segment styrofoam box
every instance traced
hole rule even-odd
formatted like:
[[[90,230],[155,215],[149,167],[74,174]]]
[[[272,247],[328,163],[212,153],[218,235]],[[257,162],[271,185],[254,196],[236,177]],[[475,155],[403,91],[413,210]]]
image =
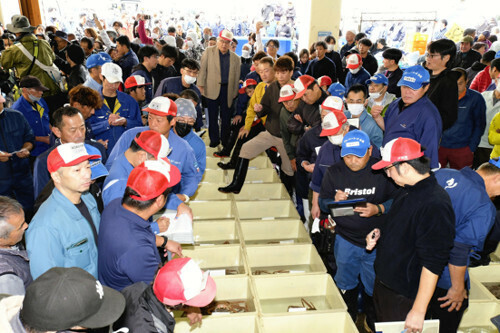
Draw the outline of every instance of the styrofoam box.
[[[176,323],[174,333],[211,333],[215,332],[220,333],[232,333],[236,332],[241,333],[259,333],[259,321],[254,312],[249,314],[240,314],[228,316],[209,316],[204,318],[201,324],[198,324],[193,327],[189,325],[189,321],[185,318],[176,319]]]
[[[270,270],[268,271],[283,270],[296,271],[296,273],[326,273],[326,268],[316,249],[312,244],[290,244],[292,245],[247,246],[246,250],[250,273],[254,272],[256,268],[260,270]]]
[[[272,241],[275,242],[290,243],[290,240],[297,244],[304,243],[310,244],[311,240],[303,224],[300,220],[261,220],[257,223],[253,220],[245,220],[240,222],[240,225],[242,233],[242,237],[246,245],[257,244],[267,244]]]
[[[266,315],[262,317],[262,332],[267,333],[283,332],[292,333],[317,332],[346,333],[353,333],[358,331],[350,316],[347,312],[318,313],[314,311],[309,311],[304,313],[296,313],[293,315]]]
[[[469,302],[476,301],[483,302],[481,301],[489,302],[498,300],[495,297],[482,283],[471,276],[470,279]]]
[[[405,321],[398,321],[396,322],[391,322],[375,323],[375,328],[377,332],[390,333],[397,333],[406,332],[404,328],[405,328]],[[423,328],[422,333],[439,333],[439,328],[440,324],[439,320],[433,319],[435,320],[424,320]]]
[[[500,302],[469,302],[469,307],[465,311],[459,326],[459,330],[472,327],[488,327],[495,330],[495,326],[491,323],[490,318],[494,317],[500,314]]]
[[[267,168],[269,169],[249,169],[245,179],[245,183],[275,183],[280,181],[278,176],[275,170]],[[233,178],[234,170],[227,170],[228,182],[231,182]]]
[[[198,221],[193,223],[194,235],[195,244],[200,246],[217,245],[222,245],[226,241],[230,242],[230,244],[240,244],[240,237],[238,229],[235,221],[230,220],[228,221],[213,221],[209,223],[202,221]]]
[[[199,187],[195,193],[191,198],[191,200],[205,201],[220,200],[230,200],[229,194],[223,193],[218,191],[218,187],[224,186],[224,184],[208,183],[200,183]]]
[[[229,159],[220,158],[216,157],[209,157],[207,153],[206,164],[206,169],[209,169],[220,170],[219,166],[217,164],[218,162],[222,162],[225,163],[229,161]]]
[[[282,183],[265,183],[263,184],[245,184],[242,188],[239,194],[234,196],[235,200],[241,201],[248,200],[258,200],[281,199],[285,199],[290,200],[290,197],[286,189]]]
[[[225,170],[220,169],[214,170],[206,169],[201,181],[201,183],[206,183],[225,184],[226,182],[226,174]]]
[[[273,166],[268,156],[266,155],[260,155],[254,158],[249,161],[249,168],[252,169],[254,168],[259,169],[273,168]]]
[[[216,275],[215,270],[220,274],[220,270],[229,269],[238,269],[238,275],[242,275],[247,274],[245,255],[239,245],[225,245],[221,246],[212,246],[202,247],[198,246],[193,249],[189,249],[183,250],[183,255],[192,259],[199,265],[202,270],[214,270],[212,276]]]
[[[268,201],[236,201],[236,206],[238,217],[241,219],[270,219],[287,218],[300,219],[297,211],[291,200],[270,200]]]
[[[330,275],[325,273],[319,274],[293,274],[265,276],[254,276],[253,280],[259,307],[263,314],[272,314],[281,313],[289,315],[297,314],[294,312],[287,312],[288,305],[294,305],[303,298],[309,301],[320,299],[325,301],[323,310],[317,300],[315,303],[317,310],[314,312],[333,312],[346,311],[347,307],[342,298],[339,291]],[[262,305],[270,302],[277,304],[271,307]],[[287,303],[292,299],[298,299],[292,304]],[[278,303],[283,300],[283,304]]]
[[[500,262],[500,243],[499,243],[495,251],[491,255],[490,253],[490,258],[492,259],[494,263],[496,263]]]
[[[222,219],[235,218],[235,214],[233,206],[233,202],[228,200],[229,201],[193,201],[188,204],[192,210],[193,214],[193,220],[216,219]]]
[[[500,284],[500,265],[489,265],[487,266],[482,266],[471,268],[469,270],[469,274],[471,277],[471,294],[474,292],[473,287],[475,287],[483,293],[489,295],[491,300],[499,301],[488,289],[483,283],[495,283]],[[472,285],[472,281],[476,281],[479,287]],[[476,300],[476,297],[471,297],[470,300]],[[481,298],[486,300],[486,297]]]

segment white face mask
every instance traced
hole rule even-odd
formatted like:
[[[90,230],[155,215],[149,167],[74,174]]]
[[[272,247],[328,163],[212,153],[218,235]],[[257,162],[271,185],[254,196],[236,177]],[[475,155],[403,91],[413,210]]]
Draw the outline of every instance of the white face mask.
[[[347,106],[349,112],[350,110],[351,115],[354,116],[359,116],[364,110],[364,105],[362,104],[352,104],[348,103]]]
[[[327,49],[328,47],[328,51],[334,51],[334,46],[336,45],[332,44],[328,44]]]
[[[193,48],[194,44],[193,41],[187,41],[186,44],[188,49],[189,49]]]
[[[352,74],[356,74],[360,71],[361,67],[359,67],[355,69],[349,69],[349,70]]]
[[[195,77],[190,76],[188,75],[184,75],[184,81],[188,84],[193,84],[195,83],[197,78]]]
[[[496,85],[496,91],[499,92],[500,92],[500,76],[495,82],[495,79],[493,83],[497,84]]]
[[[159,35],[155,33],[152,33],[151,36],[152,39],[158,39],[159,37]]]
[[[333,145],[340,146],[342,145],[343,137],[343,136],[341,133],[340,135],[328,136],[328,139]]]
[[[242,57],[246,59],[250,58],[250,51],[246,50],[242,50]]]

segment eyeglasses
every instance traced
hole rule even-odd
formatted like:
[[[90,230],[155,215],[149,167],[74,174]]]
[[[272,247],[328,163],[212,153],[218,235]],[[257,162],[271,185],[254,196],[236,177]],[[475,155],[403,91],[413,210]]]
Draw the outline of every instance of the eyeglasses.
[[[426,53],[425,57],[427,58],[431,58],[432,59],[436,57],[441,57],[441,55],[439,54],[432,54]]]
[[[383,168],[383,169],[387,174],[389,170],[390,169],[402,163],[399,162],[396,162],[388,166]]]

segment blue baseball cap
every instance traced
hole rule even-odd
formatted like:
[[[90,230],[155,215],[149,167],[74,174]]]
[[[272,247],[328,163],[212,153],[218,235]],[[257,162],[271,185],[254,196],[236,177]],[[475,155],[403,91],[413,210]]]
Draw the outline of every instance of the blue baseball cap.
[[[498,168],[500,168],[500,160],[496,159],[497,160],[493,159],[491,159],[490,158],[489,163],[497,167]]]
[[[387,86],[388,84],[388,78],[384,75],[380,73],[369,78],[365,83],[368,85],[372,83],[379,84],[383,84]]]
[[[352,130],[347,133],[344,137],[342,142],[341,151],[341,157],[344,157],[348,155],[354,155],[358,157],[364,157],[366,154],[368,149],[371,145],[370,140],[367,134],[360,130]]]
[[[402,77],[396,86],[406,86],[414,90],[419,89],[430,82],[430,75],[428,71],[424,67],[420,65],[416,65],[407,68],[403,73]]]
[[[334,83],[328,88],[328,92],[329,92],[331,96],[336,96],[342,98],[344,97],[346,90],[344,86],[341,83],[337,82],[335,83]]]
[[[97,66],[101,66],[104,64],[112,61],[111,57],[106,53],[105,52],[101,52],[97,54],[93,54],[88,57],[86,61],[86,66],[88,70]]]
[[[495,59],[500,58],[500,50],[496,53],[495,58]]]
[[[85,143],[85,147],[89,155],[96,155],[100,157],[96,159],[90,159],[89,161],[91,169],[91,180],[94,180],[101,177],[106,176],[109,174],[107,168],[103,165],[102,161],[102,157],[101,153],[98,149],[91,145]]]

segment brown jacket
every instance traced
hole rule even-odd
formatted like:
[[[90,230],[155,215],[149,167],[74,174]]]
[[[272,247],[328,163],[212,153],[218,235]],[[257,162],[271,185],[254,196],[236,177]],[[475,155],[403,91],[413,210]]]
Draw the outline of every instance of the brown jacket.
[[[210,99],[214,100],[218,98],[220,91],[221,84],[220,86],[221,77],[219,51],[216,45],[212,47],[208,47],[203,54],[201,60],[201,66],[197,81],[197,85],[204,88],[203,96]],[[238,95],[240,68],[241,64],[240,59],[234,52],[228,51],[230,54],[230,65],[228,83],[228,107],[231,107],[234,100]]]

